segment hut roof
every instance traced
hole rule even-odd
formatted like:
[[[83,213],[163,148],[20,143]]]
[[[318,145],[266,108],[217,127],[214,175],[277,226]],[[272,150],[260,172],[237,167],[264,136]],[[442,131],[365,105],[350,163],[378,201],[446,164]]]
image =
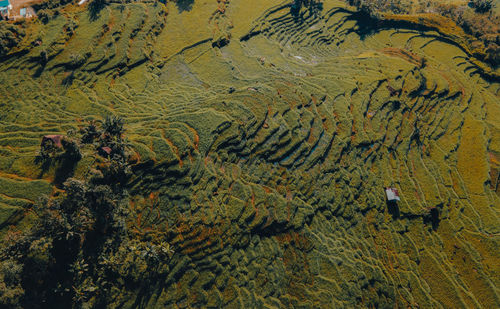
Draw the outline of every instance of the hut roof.
[[[389,188],[389,187],[385,189],[386,194],[388,201],[400,201],[400,198],[398,190],[395,188]]]
[[[109,147],[106,146],[99,148],[105,153],[108,155],[110,155],[112,151],[113,150]]]
[[[49,141],[51,141],[56,147],[61,148],[62,146],[62,142],[63,136],[61,135],[45,135],[42,139],[42,140],[41,144],[43,145]]]

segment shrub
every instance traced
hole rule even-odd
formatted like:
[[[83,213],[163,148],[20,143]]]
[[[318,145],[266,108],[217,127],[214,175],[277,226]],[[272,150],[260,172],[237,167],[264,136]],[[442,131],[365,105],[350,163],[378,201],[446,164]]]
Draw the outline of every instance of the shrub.
[[[71,160],[72,161],[79,161],[82,157],[78,143],[75,140],[67,138],[63,138],[62,140],[62,144],[64,151],[63,156],[67,159]]]
[[[42,49],[44,50],[41,50],[39,57],[38,56],[39,62],[42,65],[48,64],[47,63],[49,59],[49,55],[47,51],[48,50]]]
[[[36,161],[43,162],[45,162],[54,158],[60,153],[60,149],[51,141],[49,139],[49,141],[42,143],[38,154],[36,157]]]
[[[20,43],[22,39],[25,35],[25,33],[21,26],[3,22],[0,22],[0,57],[7,55],[10,51]]]
[[[122,118],[112,115],[114,116],[107,116],[104,121],[102,125],[104,132],[105,133],[113,137],[119,137],[123,134],[124,128],[123,129],[124,122]]]
[[[0,306],[7,308],[15,308],[19,306],[21,296],[25,293],[21,286],[21,277],[23,268],[21,264],[14,260],[10,258],[2,262],[0,266]]]
[[[93,0],[89,3],[88,7],[89,17],[91,21],[97,20],[100,16],[100,13],[103,8],[107,5],[107,0]]]
[[[101,135],[102,134],[101,130],[97,127],[97,123],[95,121],[91,121],[88,125],[80,130],[81,136],[82,134],[81,141],[82,143],[87,144],[93,143],[95,139]]]
[[[494,4],[493,0],[473,0],[470,2],[470,6],[474,8],[477,13],[481,13],[482,14],[491,11],[494,6]]]
[[[68,64],[67,65],[68,69],[72,69],[72,70],[76,69],[81,66],[86,62],[86,60],[85,56],[83,56],[77,53],[74,53],[70,55],[70,60]]]
[[[114,149],[112,155],[106,158],[97,156],[94,165],[84,179],[67,178],[59,191],[50,197],[41,197],[32,210],[37,217],[37,221],[28,232],[22,233],[9,230],[6,239],[7,244],[0,251],[0,307],[16,308],[31,308],[50,303],[66,308],[77,307],[103,307],[99,301],[106,301],[114,287],[112,282],[116,282],[117,277],[133,279],[136,284],[147,287],[147,281],[158,277],[157,273],[160,265],[172,254],[168,244],[145,245],[135,239],[135,243],[147,249],[141,253],[127,249],[132,240],[127,232],[128,207],[129,203],[126,185],[132,174],[126,152],[126,145],[123,138],[123,119],[116,117],[109,117],[101,123],[92,122],[80,130],[81,136],[74,138],[65,138],[63,158],[75,158],[79,153],[77,141],[96,142],[95,152],[100,144]],[[135,266],[128,267],[126,263],[131,260],[145,267],[140,270]]]
[[[59,7],[63,6],[71,2],[71,0],[47,0],[39,3],[33,4],[33,7],[37,12],[42,9],[55,9]]]
[[[44,9],[37,11],[37,16],[40,21],[44,24],[47,24],[50,20],[52,16],[52,13],[48,10],[42,10]]]

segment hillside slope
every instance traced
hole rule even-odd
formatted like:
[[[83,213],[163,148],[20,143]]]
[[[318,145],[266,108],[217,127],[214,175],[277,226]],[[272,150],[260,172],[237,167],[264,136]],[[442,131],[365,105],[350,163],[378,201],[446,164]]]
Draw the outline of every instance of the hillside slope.
[[[11,230],[27,230],[37,221],[31,209],[41,195],[57,194],[62,188],[54,165],[45,171],[34,161],[43,135],[76,131],[87,122],[112,114],[123,118],[134,159],[132,177],[127,184],[128,198],[127,238],[115,251],[107,253],[100,262],[106,280],[89,279],[71,287],[75,304],[116,308],[210,307],[251,308],[348,308],[357,307],[490,308],[499,307],[500,113],[500,86],[459,43],[431,28],[414,29],[410,24],[380,25],[342,2],[332,1],[295,8],[291,2],[227,0],[169,3],[167,7],[159,3],[110,4],[91,14],[86,8],[69,5],[45,24],[34,23],[35,32],[25,34],[37,44],[7,56],[0,64],[0,223],[4,236]],[[76,168],[74,177],[83,179],[94,157],[85,155]],[[402,198],[396,206],[386,202],[384,187],[397,187]],[[150,260],[151,247],[167,243],[171,253]]]

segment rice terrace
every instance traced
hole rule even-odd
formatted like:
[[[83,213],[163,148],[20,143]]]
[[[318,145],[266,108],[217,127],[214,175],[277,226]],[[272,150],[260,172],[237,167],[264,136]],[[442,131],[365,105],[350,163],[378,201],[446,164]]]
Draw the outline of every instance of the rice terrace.
[[[500,308],[500,3],[495,0],[312,0],[6,0],[0,4],[0,308]]]

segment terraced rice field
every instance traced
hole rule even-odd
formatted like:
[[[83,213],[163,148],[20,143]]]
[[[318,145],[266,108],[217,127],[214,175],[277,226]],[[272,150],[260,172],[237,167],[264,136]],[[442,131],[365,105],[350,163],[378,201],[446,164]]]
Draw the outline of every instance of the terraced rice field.
[[[4,232],[8,225],[29,226],[33,216],[27,210],[40,196],[54,191],[55,170],[43,173],[33,161],[44,134],[62,134],[89,120],[112,114],[124,117],[129,140],[140,159],[129,187],[131,198],[131,230],[146,236],[161,228],[168,230],[166,240],[175,252],[168,264],[168,275],[145,291],[121,283],[109,305],[115,307],[223,307],[266,308],[307,307],[312,308],[393,307],[496,308],[499,304],[500,119],[500,84],[481,72],[464,49],[435,31],[396,27],[375,28],[343,2],[332,1],[293,13],[289,2],[232,0],[228,1],[195,1],[188,10],[151,3],[110,4],[93,17],[82,8],[67,9],[39,32],[41,44],[0,63],[0,221]],[[383,188],[396,187],[402,197],[396,208],[388,207]],[[77,175],[85,174],[85,158],[77,169]]]

